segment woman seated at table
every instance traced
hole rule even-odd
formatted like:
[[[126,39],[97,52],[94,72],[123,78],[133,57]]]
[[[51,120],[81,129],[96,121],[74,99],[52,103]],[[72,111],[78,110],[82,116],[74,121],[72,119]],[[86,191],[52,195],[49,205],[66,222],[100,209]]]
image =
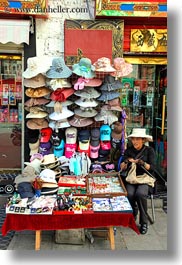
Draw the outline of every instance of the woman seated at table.
[[[136,166],[136,170],[135,177],[143,175],[146,171],[145,170],[149,171],[152,174],[156,166],[156,159],[155,152],[153,148],[144,144],[147,142],[152,141],[152,136],[146,134],[146,129],[142,128],[134,128],[131,134],[127,138],[131,141],[132,145],[125,150],[124,154],[123,161],[120,165],[121,171],[125,170],[134,163]],[[126,177],[126,187],[128,194],[128,198],[133,209],[133,213],[136,219],[138,211],[139,209],[140,217],[139,215],[140,231],[141,234],[146,234],[148,230],[147,202],[147,197],[149,190],[149,184],[144,184],[142,183],[138,184],[129,183]],[[147,175],[153,182],[153,186],[155,180]]]

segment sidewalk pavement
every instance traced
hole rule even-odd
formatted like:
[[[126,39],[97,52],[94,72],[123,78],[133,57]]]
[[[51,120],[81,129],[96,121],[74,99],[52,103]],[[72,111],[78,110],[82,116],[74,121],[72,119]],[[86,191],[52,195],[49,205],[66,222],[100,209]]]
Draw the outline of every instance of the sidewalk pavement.
[[[144,235],[139,235],[129,228],[121,227],[116,227],[115,240],[115,250],[167,250],[167,215],[161,207],[155,209],[156,219],[155,223],[149,226],[148,233]],[[92,244],[86,237],[84,244],[80,245],[62,244],[55,242],[55,231],[42,231],[41,250],[64,250],[69,251],[71,250],[76,251],[89,250],[87,251],[98,250],[110,250],[110,245],[109,241],[106,237],[94,236],[94,241]],[[35,244],[35,231],[20,231],[15,233],[7,249],[8,250],[34,250]],[[149,208],[149,213],[151,211]],[[138,225],[138,220],[136,222]]]

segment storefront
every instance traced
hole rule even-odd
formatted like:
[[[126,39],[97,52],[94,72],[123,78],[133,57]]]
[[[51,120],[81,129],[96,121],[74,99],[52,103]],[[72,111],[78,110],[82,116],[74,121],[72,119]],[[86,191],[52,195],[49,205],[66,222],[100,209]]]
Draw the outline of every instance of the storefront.
[[[1,17],[0,22],[0,67],[1,71],[0,82],[0,172],[19,172],[23,166],[23,159],[25,150],[24,125],[24,110],[23,106],[24,100],[24,89],[22,81],[22,72],[24,69],[28,57],[35,56],[36,52],[35,21],[35,17],[38,15],[31,12],[31,16],[27,10],[23,8],[35,8],[35,3],[30,3],[23,1],[1,1],[0,6]],[[46,14],[39,13],[38,16],[42,17]],[[41,1],[43,6],[45,5],[45,1]]]

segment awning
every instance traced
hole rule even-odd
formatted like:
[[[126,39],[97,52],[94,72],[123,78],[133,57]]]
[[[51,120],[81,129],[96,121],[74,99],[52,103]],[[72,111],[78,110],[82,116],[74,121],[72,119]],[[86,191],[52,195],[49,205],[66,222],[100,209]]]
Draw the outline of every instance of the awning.
[[[0,43],[6,44],[4,43],[12,42],[17,44],[24,43],[29,44],[29,36],[30,24],[30,20],[22,20],[4,19],[0,19]]]

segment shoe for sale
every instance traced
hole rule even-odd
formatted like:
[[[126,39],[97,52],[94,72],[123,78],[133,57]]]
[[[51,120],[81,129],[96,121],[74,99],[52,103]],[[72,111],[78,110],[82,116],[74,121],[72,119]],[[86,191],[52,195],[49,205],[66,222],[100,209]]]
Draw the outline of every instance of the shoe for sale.
[[[146,234],[148,230],[148,225],[146,224],[142,224],[140,228],[140,233],[142,234]]]

